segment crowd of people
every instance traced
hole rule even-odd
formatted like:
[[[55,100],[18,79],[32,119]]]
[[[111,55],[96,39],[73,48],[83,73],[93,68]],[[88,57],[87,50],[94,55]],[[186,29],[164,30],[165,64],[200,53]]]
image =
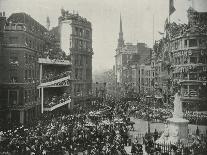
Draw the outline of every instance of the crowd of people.
[[[66,102],[64,101],[70,100],[70,94],[64,93],[63,94],[59,96],[55,95],[50,97],[51,98],[47,98],[44,102],[44,107],[45,107],[49,108],[61,103]]]
[[[188,122],[192,124],[203,125],[207,125],[207,114],[205,113],[201,113],[190,111],[186,111],[184,114],[184,118],[185,118],[190,121]]]
[[[6,155],[10,154],[31,155],[29,154],[38,155],[76,155],[81,152],[87,155],[127,155],[126,146],[131,146],[131,153],[134,155],[139,154],[143,154],[143,150],[149,153],[161,153],[161,149],[155,145],[155,141],[159,138],[157,130],[151,136],[147,134],[143,137],[143,143],[138,139],[134,139],[131,134],[133,124],[130,120],[130,115],[136,104],[131,102],[121,101],[116,101],[113,99],[103,102],[96,106],[90,106],[91,108],[87,110],[85,109],[74,109],[73,113],[67,112],[54,113],[50,114],[45,114],[38,120],[36,125],[29,127],[20,126],[16,128],[16,127],[10,130],[0,132],[0,154],[4,154]],[[139,109],[143,109],[145,108],[141,103]],[[145,148],[142,148],[144,144]],[[142,112],[147,112],[143,110]]]
[[[130,104],[132,105],[129,110],[132,117],[133,116],[139,119],[149,120],[153,122],[165,122],[166,120],[167,119],[172,117],[173,113],[173,106],[165,105],[159,106],[157,107],[153,106],[149,106],[149,108],[147,104],[145,104],[144,100],[139,101],[141,102],[135,101],[134,102]],[[192,111],[184,111],[184,115],[183,117],[188,120],[190,124],[203,125],[207,125],[207,114],[205,113],[200,113]]]
[[[195,25],[197,24],[195,24],[191,26],[192,25],[186,24],[178,24],[174,22],[170,24],[169,23],[168,31],[173,38],[176,37],[186,34],[191,31],[196,32],[202,34],[207,34],[207,25],[203,24],[202,25],[200,24]]]
[[[120,113],[112,108],[106,107],[103,109],[98,109],[98,111],[92,111],[89,113],[77,113],[72,115],[66,114],[61,114],[54,116],[46,115],[38,121],[38,125],[30,128],[26,128],[23,126],[4,132],[2,132],[1,139],[0,152],[6,154],[10,153],[17,154],[30,154],[32,153],[36,155],[43,154],[51,154],[55,155],[62,154],[76,154],[79,152],[84,152],[91,155],[95,154],[100,155],[104,155],[108,154],[113,155],[120,153],[124,155],[126,152],[124,148],[129,142],[128,130],[128,121],[129,121],[126,117],[125,113]],[[118,112],[116,116],[114,111]]]
[[[68,71],[67,71],[59,73],[57,71],[57,73],[53,71],[49,72],[50,71],[46,72],[43,74],[42,81],[43,83],[52,81],[60,79],[67,76],[70,76],[70,73],[72,72]]]

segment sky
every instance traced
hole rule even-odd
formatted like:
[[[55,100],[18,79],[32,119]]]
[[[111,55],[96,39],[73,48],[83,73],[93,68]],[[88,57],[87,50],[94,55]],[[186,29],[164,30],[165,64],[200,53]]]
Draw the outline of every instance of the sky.
[[[142,42],[146,43],[150,47],[152,47],[153,41],[153,15],[154,17],[154,39],[156,40],[162,38],[157,31],[164,32],[164,25],[165,21],[168,16],[169,4],[169,0],[0,0],[0,11],[5,11],[7,17],[13,13],[20,12],[24,12],[28,14],[40,23],[45,26],[46,24],[46,17],[49,16],[51,23],[51,27],[57,26],[58,22],[58,18],[60,15],[60,9],[63,8],[71,12],[75,11],[79,13],[79,15],[84,17],[92,23],[92,27],[93,49],[94,53],[93,58],[93,71],[100,71],[109,69],[113,69],[112,68],[115,62],[114,56],[118,38],[120,14],[122,18],[124,38],[125,42],[130,42],[135,44],[138,42]],[[207,12],[207,0],[174,0],[176,10],[169,19],[172,21],[186,23],[187,21],[187,15],[186,10],[192,5],[197,11]]]

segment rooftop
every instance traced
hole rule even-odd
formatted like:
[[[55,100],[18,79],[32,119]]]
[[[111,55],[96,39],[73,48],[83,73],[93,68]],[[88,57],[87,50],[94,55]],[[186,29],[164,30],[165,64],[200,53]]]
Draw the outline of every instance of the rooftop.
[[[91,26],[91,22],[89,22],[86,18],[82,17],[77,13],[70,13],[70,12],[63,9],[61,9],[61,16],[59,17],[59,21],[68,20],[72,20],[80,22],[83,24],[85,24],[89,26]]]

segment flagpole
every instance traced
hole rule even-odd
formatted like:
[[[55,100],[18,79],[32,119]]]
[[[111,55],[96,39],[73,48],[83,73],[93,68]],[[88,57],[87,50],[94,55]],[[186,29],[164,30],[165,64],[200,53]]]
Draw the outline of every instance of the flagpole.
[[[170,0],[168,1],[169,3],[168,7],[169,5],[169,11],[168,15],[169,23],[170,25]]]
[[[154,12],[153,15],[153,43],[152,46],[154,43]]]

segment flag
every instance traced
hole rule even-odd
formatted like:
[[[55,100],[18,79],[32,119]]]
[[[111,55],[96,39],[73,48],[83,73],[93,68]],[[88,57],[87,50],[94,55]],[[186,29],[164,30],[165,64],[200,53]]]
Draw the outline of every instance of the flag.
[[[174,4],[174,0],[169,0],[169,16],[174,13],[176,9],[175,10]]]
[[[164,30],[166,30],[168,25],[168,18],[166,18],[164,28]]]
[[[161,35],[164,35],[164,33],[159,31],[157,32]]]

